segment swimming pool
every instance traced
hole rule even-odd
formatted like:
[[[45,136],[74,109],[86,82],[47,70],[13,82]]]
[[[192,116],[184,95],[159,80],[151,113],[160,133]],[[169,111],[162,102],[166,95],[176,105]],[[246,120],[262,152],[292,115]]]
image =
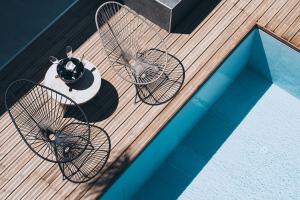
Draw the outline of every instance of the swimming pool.
[[[256,27],[224,62],[205,84],[201,87],[134,162],[118,179],[104,195],[102,199],[246,199],[300,199],[300,147],[300,54]]]

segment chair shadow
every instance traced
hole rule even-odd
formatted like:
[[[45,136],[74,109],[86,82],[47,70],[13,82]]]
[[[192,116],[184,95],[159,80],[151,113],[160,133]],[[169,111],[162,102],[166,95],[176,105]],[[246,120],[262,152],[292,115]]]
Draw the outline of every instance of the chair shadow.
[[[95,97],[93,99],[86,103],[79,106],[83,109],[89,122],[98,122],[106,119],[112,115],[115,111],[117,108],[119,101],[119,96],[117,91],[115,87],[108,81],[104,79],[102,79],[101,87],[99,91]],[[66,117],[72,117],[76,119],[77,119],[77,116],[71,116],[72,114],[71,115],[72,106],[69,106],[65,114]],[[70,115],[67,114],[70,113]]]
[[[179,59],[172,55],[168,54],[168,62],[165,67],[165,71],[159,79],[152,83],[142,86],[136,85],[137,94],[141,100],[143,102],[150,105],[160,105],[165,103],[173,99],[177,95],[181,88],[184,82],[185,76],[185,71],[184,67]],[[164,59],[165,51],[157,49],[149,49],[145,54],[147,58],[147,54],[152,59],[160,60],[158,59]]]
[[[117,159],[117,160],[110,163],[108,161],[107,166],[110,166],[100,174],[94,178],[93,179],[93,180],[89,182],[85,185],[86,189],[93,187],[93,193],[91,193],[91,195],[98,194],[98,196],[96,199],[100,198],[105,192],[114,182],[129,165],[130,163],[129,155],[125,154],[121,156]]]
[[[189,34],[193,32],[198,25],[207,17],[210,13],[221,1],[222,0],[212,0],[208,1],[198,1],[197,5],[195,5],[193,10],[191,10],[187,16],[182,19],[174,29],[172,32],[173,33]]]

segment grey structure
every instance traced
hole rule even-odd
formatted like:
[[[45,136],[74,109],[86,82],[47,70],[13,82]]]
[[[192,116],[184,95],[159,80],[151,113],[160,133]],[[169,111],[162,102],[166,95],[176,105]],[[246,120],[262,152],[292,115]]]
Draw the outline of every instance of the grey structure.
[[[198,1],[196,0],[124,0],[124,3],[131,8],[148,19],[161,27],[167,31],[172,32],[176,26],[182,21],[189,11],[191,11]]]

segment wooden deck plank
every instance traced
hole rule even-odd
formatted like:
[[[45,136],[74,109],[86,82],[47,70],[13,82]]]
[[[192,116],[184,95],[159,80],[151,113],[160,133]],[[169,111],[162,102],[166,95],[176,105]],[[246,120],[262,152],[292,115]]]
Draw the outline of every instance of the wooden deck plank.
[[[257,21],[262,26],[296,46],[300,46],[299,19],[299,0],[223,0],[211,13],[205,20],[201,22],[191,34],[168,33],[163,30],[159,29],[166,41],[168,47],[168,52],[178,58],[184,66],[186,71],[186,80],[181,91],[172,101],[160,106],[151,106],[141,103],[134,104],[135,88],[121,79],[111,70],[96,32],[83,43],[79,48],[75,50],[74,55],[79,56],[84,53],[86,58],[95,63],[105,79],[115,86],[119,94],[119,104],[117,109],[110,117],[103,121],[94,123],[106,130],[110,136],[112,145],[112,152],[106,167],[110,167],[123,156],[128,155],[130,162],[134,159],[184,103],[210,75],[230,52],[255,25]],[[35,198],[44,199],[60,199],[64,198],[75,199],[93,199],[103,191],[104,187],[89,187],[85,184],[74,184],[67,181],[63,181],[58,167],[54,164],[45,162],[35,156],[23,143],[10,120],[8,114],[4,113],[0,118],[3,123],[0,129],[0,189],[0,198],[19,199],[31,199]],[[146,41],[159,45],[158,41],[152,40],[152,35],[145,35]],[[101,108],[100,104],[94,103],[95,110]],[[26,73],[34,75],[35,70]],[[82,22],[80,26],[84,27],[86,23]]]
[[[241,13],[243,13],[243,9],[247,9],[246,8],[249,4],[252,5],[253,0],[251,1],[239,1],[228,14],[228,15],[225,16],[226,20],[221,21],[222,26],[216,26],[211,30],[210,34],[207,35],[202,42],[197,44],[198,45],[194,45],[193,51],[197,52],[198,53],[199,51],[199,56],[208,48],[215,39],[219,37],[228,26],[234,22],[234,20],[238,18]],[[185,56],[183,61],[183,65],[185,66],[189,66],[195,61],[195,57],[188,54],[187,55],[189,56]],[[181,56],[179,53],[178,55],[179,59]]]
[[[295,5],[292,9],[291,7],[289,13],[286,17],[278,26],[274,31],[274,33],[280,37],[284,34],[294,21],[299,15],[300,11],[300,1],[298,1],[297,5]]]
[[[282,38],[288,41],[292,41],[291,40],[297,33],[300,28],[300,12],[298,16],[295,20],[287,30],[282,36]]]
[[[299,47],[300,45],[300,28],[297,33],[294,35],[290,41],[290,42],[296,46],[297,47]]]
[[[258,23],[259,24],[262,26],[266,26],[269,21],[271,21],[271,20],[280,10],[287,2],[289,0],[277,0],[275,1],[274,1],[273,5],[269,8],[259,20]]]
[[[287,15],[291,12],[291,8],[294,8],[300,1],[298,0],[289,0],[269,22],[265,26],[268,30],[273,31],[286,19]]]

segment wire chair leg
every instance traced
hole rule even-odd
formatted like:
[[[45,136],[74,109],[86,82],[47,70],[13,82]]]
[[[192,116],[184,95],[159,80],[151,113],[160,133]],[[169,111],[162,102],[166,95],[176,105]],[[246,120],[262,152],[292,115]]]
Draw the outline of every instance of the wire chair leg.
[[[136,104],[140,102],[141,100],[138,95],[138,92],[137,94],[136,92],[135,97],[134,103]]]
[[[144,100],[140,97],[139,92],[139,88],[137,85],[136,88],[135,103],[137,103],[142,101]],[[146,99],[152,96],[152,95],[148,87],[147,86],[147,85],[143,86],[139,86],[142,87],[146,88],[149,93],[150,94],[143,99]],[[140,91],[142,91],[141,89]]]
[[[137,85],[136,87],[136,91],[134,103],[136,104],[142,101],[141,100],[141,99],[138,94],[139,90],[138,92],[139,89]]]
[[[91,142],[92,141],[89,141],[87,146],[86,149],[87,150],[94,150],[95,149]]]
[[[66,177],[64,173],[62,173],[62,179],[63,181],[66,180]],[[62,165],[62,169],[61,172],[65,171],[64,170],[64,165]]]
[[[146,100],[148,98],[152,97],[156,102],[157,103],[160,101],[154,97],[153,94],[157,90],[168,80],[170,80],[169,76],[167,75],[169,74],[163,73],[164,79],[161,83],[156,86],[153,90],[149,89],[150,88],[146,86],[148,85],[140,86],[143,87],[148,91],[149,95],[145,97],[142,99],[139,94],[139,90],[137,85],[136,87],[137,93],[135,97],[135,102],[135,103]],[[136,99],[138,98],[141,100],[137,101]],[[142,91],[141,89],[140,91]]]

